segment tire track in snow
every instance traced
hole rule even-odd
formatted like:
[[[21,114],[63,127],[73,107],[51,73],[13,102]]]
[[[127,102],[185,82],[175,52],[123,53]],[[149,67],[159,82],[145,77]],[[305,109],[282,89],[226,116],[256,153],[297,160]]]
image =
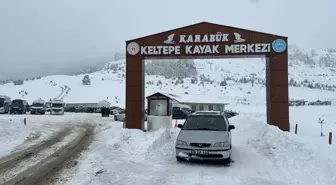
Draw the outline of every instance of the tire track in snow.
[[[19,173],[20,174],[26,170],[33,167],[39,163],[41,161],[46,159],[66,145],[72,140],[77,137],[79,133],[73,132],[67,135],[59,140],[59,142],[57,142],[51,145],[46,147],[42,150],[36,153],[30,157],[23,160],[19,160],[19,163],[15,164],[16,165],[13,164],[2,173],[0,173],[2,183],[16,177]]]
[[[2,169],[3,173],[1,174],[2,180],[3,185],[27,185],[32,184],[36,185],[41,184],[48,184],[52,181],[54,176],[57,175],[57,172],[62,169],[64,163],[73,156],[76,156],[85,146],[90,144],[90,139],[93,133],[94,127],[89,125],[76,125],[71,128],[65,128],[60,132],[53,137],[51,137],[54,142],[46,142],[52,144],[48,145],[44,144],[42,148],[39,148],[42,145],[37,145],[38,152],[33,155],[26,158],[19,155],[7,156],[8,160],[1,164],[7,164],[6,168]],[[22,153],[28,152],[26,150],[21,152]],[[37,147],[31,147],[30,150]]]
[[[0,159],[0,174],[2,173],[9,168],[10,168],[16,165],[21,162],[21,161],[26,160],[34,156],[42,150],[43,150],[47,147],[52,145],[60,141],[63,137],[67,135],[70,131],[66,126],[49,138],[42,142],[31,146],[21,151],[18,151],[14,153],[8,155]]]

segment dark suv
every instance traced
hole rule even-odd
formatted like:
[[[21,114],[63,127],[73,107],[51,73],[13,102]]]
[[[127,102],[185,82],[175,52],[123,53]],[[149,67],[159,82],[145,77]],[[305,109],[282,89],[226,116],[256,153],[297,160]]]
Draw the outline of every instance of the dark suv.
[[[12,101],[11,106],[10,114],[26,114],[27,111],[29,111],[29,106],[26,100],[18,99],[16,99]]]

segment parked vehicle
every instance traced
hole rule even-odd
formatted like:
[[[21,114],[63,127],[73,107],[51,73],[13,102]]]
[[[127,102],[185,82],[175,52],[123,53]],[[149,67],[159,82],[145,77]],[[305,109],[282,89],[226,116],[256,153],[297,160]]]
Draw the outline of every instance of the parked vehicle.
[[[178,110],[176,109],[172,111],[172,119],[187,119],[190,114],[188,111],[182,110]]]
[[[118,113],[119,114],[114,115],[114,120],[117,121],[124,121],[126,118],[126,110],[123,110]],[[144,112],[144,120],[147,121],[148,114],[146,109]]]
[[[50,114],[53,115],[64,115],[64,113],[65,103],[61,100],[53,100],[51,101]]]
[[[111,108],[110,106],[111,113],[112,115],[116,115],[117,114],[121,111],[125,109],[119,108],[121,107],[112,106]]]
[[[188,159],[209,160],[218,160],[227,163],[231,163],[231,151],[232,147],[231,140],[231,130],[235,129],[235,126],[230,124],[227,118],[224,114],[219,111],[198,111],[191,115],[190,115],[183,125],[179,123],[178,128],[182,128],[178,135],[175,146],[176,152],[176,158],[178,162]]]
[[[11,107],[10,114],[27,114],[25,113],[29,111],[29,106],[26,100],[18,99],[16,99],[11,102]]]
[[[7,96],[0,95],[0,114],[6,114],[10,112],[11,102],[11,98]]]
[[[46,104],[44,100],[40,99],[36,100],[32,103],[31,109],[30,107],[30,114],[45,114],[46,110],[46,105],[44,104]]]
[[[114,120],[117,121],[124,121],[126,117],[126,112],[127,111],[123,110],[114,115]]]
[[[183,110],[189,112],[192,110],[190,106],[189,105],[181,104],[177,104],[173,105],[172,109],[175,110]]]

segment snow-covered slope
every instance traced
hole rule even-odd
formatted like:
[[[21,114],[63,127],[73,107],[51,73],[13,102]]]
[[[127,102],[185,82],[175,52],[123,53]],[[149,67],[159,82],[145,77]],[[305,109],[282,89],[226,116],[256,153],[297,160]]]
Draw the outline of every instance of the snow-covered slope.
[[[234,104],[241,102],[253,104],[265,105],[265,58],[258,59],[233,59],[199,60],[189,61],[185,66],[177,64],[171,65],[165,65],[162,72],[162,66],[159,73],[155,66],[149,64],[154,62],[147,61],[146,70],[146,94],[150,94],[158,91],[172,92],[177,93],[201,94],[220,97],[224,101]],[[62,98],[66,103],[83,102],[87,103],[108,100],[114,105],[118,105],[124,107],[125,101],[125,59],[108,63],[102,70],[88,74],[90,79],[90,85],[83,85],[82,80],[86,74],[74,76],[60,75],[48,76],[33,80],[26,81],[21,85],[16,85],[9,83],[0,86],[0,95],[9,95],[12,99],[17,98],[25,99],[30,103],[36,99],[41,98],[47,100],[54,98]],[[296,99],[298,98],[312,101],[321,100],[333,100],[335,96],[333,91],[336,87],[336,54],[333,50],[325,51],[311,49],[309,50],[303,50],[295,46],[291,46],[289,52],[289,76],[290,86],[290,98]],[[164,74],[165,70],[170,78],[154,74]],[[254,88],[251,82],[252,76],[255,79]],[[221,86],[224,80],[227,86]],[[175,76],[180,78],[172,78]]]

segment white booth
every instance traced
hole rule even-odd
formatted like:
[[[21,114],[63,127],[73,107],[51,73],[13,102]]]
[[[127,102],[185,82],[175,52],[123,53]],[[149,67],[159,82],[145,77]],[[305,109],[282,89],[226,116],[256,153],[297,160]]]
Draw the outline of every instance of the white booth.
[[[156,93],[146,97],[147,101],[148,114],[147,121],[147,131],[154,130],[165,127],[167,128],[171,128],[172,126],[172,104],[178,101],[169,96],[162,93]]]

